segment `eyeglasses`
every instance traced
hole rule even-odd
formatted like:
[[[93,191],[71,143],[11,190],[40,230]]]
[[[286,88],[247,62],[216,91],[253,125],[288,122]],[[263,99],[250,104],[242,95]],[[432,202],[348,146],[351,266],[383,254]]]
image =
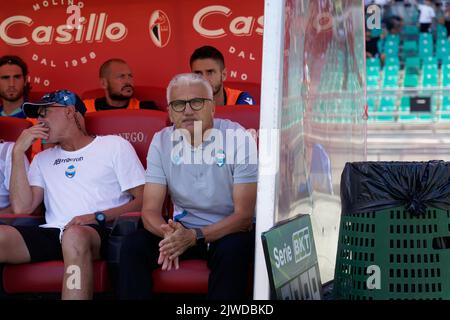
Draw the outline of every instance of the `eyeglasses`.
[[[64,108],[67,106],[43,106],[39,108],[37,113],[39,118],[45,118],[47,115],[48,109],[51,108]]]
[[[174,111],[177,112],[184,112],[186,108],[188,102],[192,110],[197,111],[201,110],[204,106],[205,101],[212,101],[211,99],[205,98],[192,98],[194,99],[186,100],[175,100],[170,102],[169,104]]]

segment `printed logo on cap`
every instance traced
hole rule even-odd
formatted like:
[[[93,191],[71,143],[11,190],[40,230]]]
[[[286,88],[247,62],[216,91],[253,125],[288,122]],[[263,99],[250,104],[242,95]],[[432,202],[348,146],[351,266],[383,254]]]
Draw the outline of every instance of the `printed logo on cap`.
[[[151,39],[157,47],[162,48],[166,46],[170,40],[171,30],[170,22],[167,15],[161,10],[155,10],[151,15],[149,23],[149,30]]]

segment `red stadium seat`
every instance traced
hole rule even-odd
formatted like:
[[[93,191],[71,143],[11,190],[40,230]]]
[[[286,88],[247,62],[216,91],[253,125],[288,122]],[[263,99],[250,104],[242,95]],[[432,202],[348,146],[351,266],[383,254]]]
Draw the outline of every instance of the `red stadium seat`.
[[[16,118],[12,117],[0,117],[0,140],[7,141],[15,141],[19,137],[23,130],[28,128],[32,126],[31,122],[25,119]],[[31,147],[27,152],[28,159],[31,159]]]
[[[30,91],[28,95],[28,101],[35,102],[40,101],[42,97],[43,96],[52,91],[48,90],[50,91]]]
[[[241,81],[226,81],[225,80],[224,85],[230,88],[237,89],[247,92],[255,99],[255,104],[260,104],[260,94],[261,90],[260,88],[260,84],[256,83]]]
[[[159,131],[167,125],[167,114],[163,112],[155,110],[112,110],[99,112],[87,113],[85,117],[86,128],[89,133],[99,135],[116,134],[121,136],[130,142],[135,149],[142,163],[146,168],[146,158],[149,147],[154,134]]]
[[[153,289],[155,293],[179,293],[206,294],[208,289],[208,284],[209,270],[205,260],[193,260],[188,260],[180,261],[180,266],[178,270],[163,271],[159,268],[152,273],[152,276],[154,285]]]
[[[21,293],[49,293],[60,292],[62,288],[62,282],[64,274],[64,265],[62,261],[47,261],[45,262],[31,263],[16,265],[5,265],[3,273],[3,287],[6,293],[10,294]],[[108,268],[106,260],[94,261],[94,292],[97,293],[107,292],[110,288],[110,283],[108,273]]]
[[[23,130],[28,128],[32,126],[31,122],[27,120],[13,117],[0,117],[0,140],[7,141],[15,141],[19,137]]]
[[[247,129],[254,129],[257,131],[259,130],[260,118],[260,106],[258,105],[248,106],[250,105],[237,105],[233,106],[216,106],[214,118],[228,119],[232,121],[237,122]]]
[[[156,87],[152,86],[134,86],[134,97],[140,101],[153,101],[161,111],[166,111],[167,107],[166,90],[165,88]],[[102,97],[105,95],[103,88],[93,89],[94,90],[85,91],[81,96],[82,99],[90,99]]]

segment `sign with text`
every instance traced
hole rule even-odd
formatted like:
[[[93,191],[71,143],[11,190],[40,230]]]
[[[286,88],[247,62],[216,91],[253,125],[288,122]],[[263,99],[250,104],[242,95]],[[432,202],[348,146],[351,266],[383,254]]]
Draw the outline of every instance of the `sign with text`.
[[[273,299],[294,300],[321,300],[321,284],[316,251],[310,219],[310,215],[300,215],[295,218],[275,227],[268,231],[262,234],[262,238],[271,287],[271,294]]]
[[[126,60],[134,73],[135,85],[160,87],[165,88],[172,77],[178,73],[189,72],[189,59],[192,52],[197,48],[204,45],[211,45],[217,47],[224,54],[228,81],[260,83],[263,25],[263,0],[242,1],[236,0],[217,1],[205,0],[188,1],[160,0],[148,1],[140,0],[129,2],[121,0],[98,1],[94,0],[18,0],[3,6],[0,12],[0,55],[8,54],[21,56],[27,63],[30,71],[30,81],[34,91],[45,91],[64,88],[73,90],[80,94],[100,87],[98,76],[100,64],[111,58],[120,58]]]

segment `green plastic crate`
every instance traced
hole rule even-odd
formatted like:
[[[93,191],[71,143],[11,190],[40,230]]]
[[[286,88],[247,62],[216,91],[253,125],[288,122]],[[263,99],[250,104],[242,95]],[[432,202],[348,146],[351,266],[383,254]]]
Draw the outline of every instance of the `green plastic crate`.
[[[366,212],[350,215],[342,215],[341,220],[335,272],[334,289],[334,298],[339,299],[363,300],[418,299],[450,299],[450,249],[433,249],[439,239],[450,236],[450,212],[429,207],[425,215],[417,217],[412,216],[402,207],[377,211]],[[368,266],[378,266],[380,271],[380,288],[368,289],[367,284],[368,279],[371,274],[367,274]]]

